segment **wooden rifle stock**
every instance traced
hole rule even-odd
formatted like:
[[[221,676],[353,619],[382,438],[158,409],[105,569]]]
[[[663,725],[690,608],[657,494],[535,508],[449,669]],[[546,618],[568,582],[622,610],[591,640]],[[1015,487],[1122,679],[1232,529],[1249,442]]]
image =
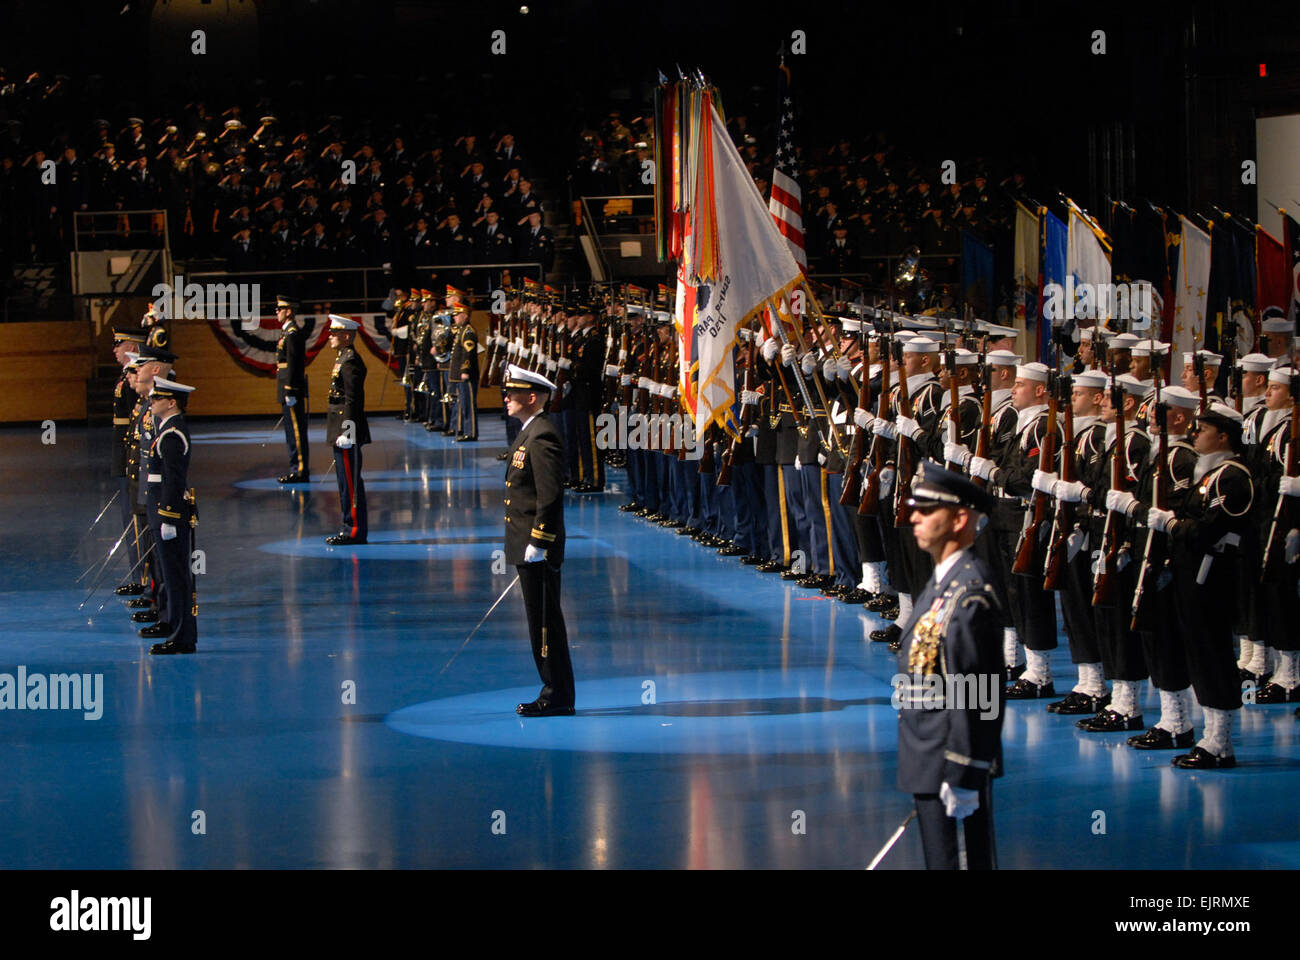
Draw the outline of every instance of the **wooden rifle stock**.
[[[563,365],[559,365],[556,370],[554,382],[556,387],[552,395],[549,409],[551,413],[559,412],[564,396],[564,389],[567,373]],[[551,345],[555,350],[557,361],[566,359],[571,338],[567,329],[558,329]]]
[[[876,516],[879,510],[880,476],[885,464],[884,449],[881,438],[873,435],[871,448],[872,466],[864,481],[858,510],[859,516]],[[885,343],[880,351],[882,379],[878,404],[877,417],[883,419],[887,416],[891,377],[891,344]],[[865,370],[864,377],[869,377],[869,370]]]
[[[1300,517],[1297,508],[1297,498],[1285,496],[1279,491],[1263,555],[1260,578],[1262,584],[1280,578],[1279,574],[1285,566],[1285,540],[1287,532],[1300,526]],[[1300,463],[1297,455],[1300,444],[1300,377],[1293,377],[1291,382],[1292,406],[1285,470],[1286,477],[1295,477],[1300,474]]]
[[[899,433],[896,438],[898,447],[896,461],[895,488],[896,493],[895,506],[895,527],[906,526],[909,512],[906,503],[910,496],[914,466],[912,462],[914,452],[911,439]],[[895,359],[899,366],[899,412],[906,418],[912,418],[913,410],[907,380],[907,376],[902,357],[902,345],[895,343]]]
[[[991,369],[985,356],[983,363],[982,377],[983,381],[983,394],[981,400],[981,424],[977,435],[975,455],[988,460],[992,441],[991,434],[991,410],[992,404]],[[988,481],[981,477],[973,476],[972,481],[976,486],[982,489],[987,486]]]
[[[858,479],[867,453],[865,431],[860,428],[856,428],[849,458],[847,459],[842,480],[842,490],[839,502],[841,506],[856,507],[860,505],[862,493],[862,485]],[[870,400],[870,371],[865,352],[862,361],[862,378],[859,391],[858,406],[865,410],[869,410]]]
[[[1157,569],[1162,569],[1168,562],[1167,534],[1161,534],[1149,528],[1145,544],[1131,611],[1130,630],[1138,630],[1140,624],[1150,623],[1151,616],[1152,579]],[[1169,458],[1167,418],[1167,408],[1159,398],[1159,380],[1157,373],[1156,388],[1155,413],[1159,434],[1159,449],[1156,464],[1153,498],[1153,506],[1162,510],[1168,509]]]
[[[1076,504],[1058,499],[1056,506],[1044,573],[1044,590],[1058,590],[1063,588],[1063,576],[1068,560],[1068,541],[1075,528]],[[1069,376],[1061,376],[1060,381],[1060,402],[1063,406],[1064,429],[1060,476],[1061,481],[1069,483],[1075,481],[1075,440],[1074,425]]]
[[[1031,575],[1034,571],[1043,569],[1039,556],[1039,542],[1042,529],[1047,520],[1051,497],[1039,491],[1034,491],[1031,507],[1033,512],[1026,517],[1027,521],[1022,529],[1012,569],[1012,573]],[[1039,455],[1039,471],[1053,472],[1058,414],[1058,405],[1055,387],[1055,370],[1050,373],[1048,417],[1045,433],[1040,442]]]
[[[1103,530],[1101,549],[1095,574],[1092,605],[1102,607],[1114,606],[1118,572],[1118,561],[1123,538],[1122,520],[1115,511],[1107,510]],[[1126,493],[1128,486],[1128,471],[1123,388],[1116,382],[1111,389],[1111,401],[1116,417],[1116,438],[1112,458],[1111,489]]]

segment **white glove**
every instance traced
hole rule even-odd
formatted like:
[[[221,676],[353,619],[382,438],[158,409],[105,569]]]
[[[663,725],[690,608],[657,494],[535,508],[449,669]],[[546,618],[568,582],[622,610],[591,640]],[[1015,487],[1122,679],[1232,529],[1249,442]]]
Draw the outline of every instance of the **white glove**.
[[[293,396],[289,396],[284,399],[285,405],[289,407],[295,406],[297,402],[297,398]]]
[[[547,551],[536,546],[530,543],[526,547],[524,558],[524,563],[533,563],[545,561],[546,557]]]
[[[1147,525],[1152,530],[1160,532],[1167,532],[1175,517],[1173,511],[1165,510],[1156,507],[1152,507],[1148,510],[1147,517]]]
[[[957,787],[952,787],[945,781],[941,786],[938,796],[945,805],[945,811],[948,816],[958,820],[962,820],[973,814],[979,808],[979,796],[978,791]]]
[[[765,339],[760,348],[760,352],[765,362],[772,363],[774,360],[779,350],[779,345],[777,341],[772,338]]]
[[[566,357],[561,357],[556,362],[559,369],[568,370],[572,368],[572,361]]]
[[[839,377],[846,380],[851,379],[853,364],[846,356],[841,356],[836,363]]]
[[[854,408],[854,422],[857,427],[861,429],[868,429],[875,415],[860,407]]]
[[[972,458],[972,454],[968,447],[963,444],[959,444],[949,441],[944,443],[944,458],[946,462],[954,463],[964,469],[968,467]]]
[[[620,365],[626,362],[628,355],[628,351],[624,349],[619,349],[617,358]]]
[[[813,375],[817,365],[817,359],[813,352],[809,351],[800,358],[800,366],[804,376],[809,377]]]
[[[160,533],[163,540],[168,541],[175,539],[177,536],[177,529],[174,525],[167,523],[163,523],[160,527]]]
[[[336,447],[342,449],[347,449],[353,446],[353,440],[346,436],[341,436],[336,439],[335,444]]]
[[[753,405],[757,405],[761,396],[753,391],[741,390],[741,406]]]
[[[885,467],[880,471],[879,490],[879,495],[882,499],[886,499],[891,495],[897,470],[891,467]]]
[[[646,377],[639,377],[637,381],[637,388],[641,390],[650,390],[652,382]]]
[[[792,366],[796,358],[795,347],[791,344],[786,344],[782,346],[780,351],[782,359],[782,363],[787,366]]]
[[[819,466],[825,466],[827,462],[827,458],[825,453],[819,453],[817,458]]]
[[[797,471],[802,469],[802,464],[800,459],[797,454],[794,463],[794,467]]]
[[[1300,497],[1300,477],[1292,477],[1284,475],[1280,478],[1279,491],[1283,496],[1294,497]]]
[[[877,418],[872,421],[871,426],[872,431],[877,435],[883,437],[887,440],[893,440],[897,437],[897,432],[894,425],[888,421],[881,418]]]
[[[1071,503],[1078,503],[1082,501],[1085,486],[1082,482],[1076,481],[1070,482],[1059,480],[1054,484],[1051,494],[1060,501]]]
[[[519,344],[510,341],[507,345],[507,354],[511,356],[516,356],[519,352]]]
[[[616,365],[606,365],[605,370],[605,375],[612,378],[619,377],[620,373],[620,368]]]
[[[1287,534],[1285,541],[1285,560],[1287,564],[1293,564],[1300,560],[1300,530],[1292,529]]]
[[[969,468],[972,475],[993,483],[998,470],[996,463],[990,459],[976,456],[972,456],[969,462]]]
[[[822,375],[824,380],[829,383],[835,380],[838,375],[838,367],[835,358],[827,358],[822,365]]]
[[[1057,474],[1043,471],[1039,469],[1035,469],[1031,482],[1032,489],[1045,494],[1052,495],[1054,485],[1059,479]]]
[[[914,439],[923,432],[918,423],[915,419],[901,415],[896,418],[894,426],[898,434],[905,436],[910,439]]]
[[[558,363],[556,360],[548,358],[545,363],[548,372],[555,372],[558,368]]]
[[[633,385],[634,379],[631,375],[624,374],[619,377],[620,387]]]
[[[1106,506],[1108,510],[1120,513],[1130,517],[1133,515],[1138,503],[1137,499],[1132,493],[1112,489],[1107,491],[1106,500]]]

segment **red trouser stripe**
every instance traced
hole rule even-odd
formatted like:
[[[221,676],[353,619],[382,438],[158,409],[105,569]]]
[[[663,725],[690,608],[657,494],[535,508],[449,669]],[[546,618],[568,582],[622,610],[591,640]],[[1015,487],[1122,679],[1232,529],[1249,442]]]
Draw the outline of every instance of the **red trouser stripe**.
[[[360,530],[357,522],[356,499],[352,469],[352,460],[349,450],[345,449],[342,452],[344,460],[344,469],[348,494],[348,515],[351,521],[350,536],[355,538]]]

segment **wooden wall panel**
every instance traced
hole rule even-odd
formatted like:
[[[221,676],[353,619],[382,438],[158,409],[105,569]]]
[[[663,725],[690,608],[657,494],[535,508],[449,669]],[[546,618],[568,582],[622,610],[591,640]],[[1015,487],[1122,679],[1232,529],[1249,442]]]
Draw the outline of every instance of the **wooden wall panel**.
[[[86,416],[86,382],[92,376],[94,361],[89,334],[82,324],[64,322],[0,323],[0,361],[5,371],[0,393],[0,422],[84,420]]]

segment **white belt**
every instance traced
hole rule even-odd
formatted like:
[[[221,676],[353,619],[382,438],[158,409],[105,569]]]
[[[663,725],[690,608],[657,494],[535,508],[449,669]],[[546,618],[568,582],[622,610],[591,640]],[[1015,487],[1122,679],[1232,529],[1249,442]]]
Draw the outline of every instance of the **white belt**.
[[[149,473],[146,477],[147,482],[152,483],[161,483],[162,479],[163,479],[161,474]]]

